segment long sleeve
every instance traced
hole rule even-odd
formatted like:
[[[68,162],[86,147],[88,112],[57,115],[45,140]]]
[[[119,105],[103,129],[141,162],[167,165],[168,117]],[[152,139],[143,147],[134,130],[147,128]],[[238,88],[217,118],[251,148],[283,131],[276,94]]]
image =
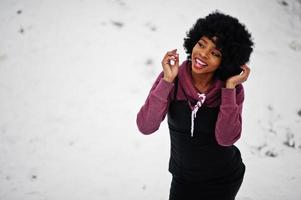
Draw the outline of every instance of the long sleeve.
[[[163,71],[158,77],[153,85],[145,102],[138,113],[136,121],[139,131],[144,134],[150,134],[154,132],[159,129],[160,125],[160,124],[164,119],[166,115],[168,107],[170,100],[170,94],[174,86],[174,83],[170,83],[164,80],[163,77]]]
[[[220,109],[217,120],[215,130],[215,136],[217,141],[219,145],[224,146],[231,146],[240,138],[242,129],[242,110],[244,98],[244,90],[241,84],[236,87],[236,88],[232,89],[222,88],[221,95],[221,104]]]

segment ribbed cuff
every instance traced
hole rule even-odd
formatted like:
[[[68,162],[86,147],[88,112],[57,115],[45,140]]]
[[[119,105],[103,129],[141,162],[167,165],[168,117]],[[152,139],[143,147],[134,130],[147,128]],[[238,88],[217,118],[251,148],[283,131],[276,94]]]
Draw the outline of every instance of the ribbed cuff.
[[[221,99],[222,99],[221,105],[224,106],[230,106],[237,105],[236,102],[236,88],[232,89],[228,88],[222,88],[222,92],[221,96],[222,95]]]

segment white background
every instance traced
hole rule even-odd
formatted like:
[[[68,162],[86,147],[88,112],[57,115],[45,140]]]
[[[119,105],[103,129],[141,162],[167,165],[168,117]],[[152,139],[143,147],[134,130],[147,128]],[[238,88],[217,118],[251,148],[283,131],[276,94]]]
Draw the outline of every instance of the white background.
[[[7,200],[95,200],[115,200],[124,199],[167,200],[171,177],[168,171],[169,147],[170,143],[166,120],[162,124],[160,130],[148,137],[139,133],[136,127],[136,115],[142,105],[156,77],[161,71],[161,60],[166,51],[177,48],[180,54],[180,60],[184,61],[186,56],[182,47],[184,35],[199,17],[203,17],[216,9],[236,17],[247,26],[254,38],[255,46],[249,65],[252,71],[248,81],[244,83],[246,97],[243,112],[243,130],[242,137],[236,144],[240,149],[247,168],[243,184],[237,196],[237,200],[301,200],[301,104],[300,64],[301,52],[301,1],[291,0],[282,1],[278,0],[263,1],[231,0],[226,1],[212,0],[159,1],[119,0],[0,0],[0,182],[0,200]]]

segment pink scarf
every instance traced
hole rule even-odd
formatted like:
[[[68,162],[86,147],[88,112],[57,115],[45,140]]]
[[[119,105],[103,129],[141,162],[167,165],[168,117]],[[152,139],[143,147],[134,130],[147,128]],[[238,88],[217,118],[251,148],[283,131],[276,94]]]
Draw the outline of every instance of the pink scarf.
[[[183,62],[179,68],[178,79],[179,77],[179,88],[181,88],[187,99],[189,103],[191,110],[191,137],[193,137],[194,127],[194,120],[199,109],[205,102],[205,99],[207,104],[207,105],[214,104],[220,104],[220,90],[223,84],[223,82],[217,79],[214,80],[214,82],[210,88],[204,93],[200,93],[193,84],[192,80],[191,71],[191,66],[190,62],[187,60]],[[192,100],[194,100],[198,102],[194,105],[190,105]],[[215,102],[218,101],[219,99],[219,102]]]

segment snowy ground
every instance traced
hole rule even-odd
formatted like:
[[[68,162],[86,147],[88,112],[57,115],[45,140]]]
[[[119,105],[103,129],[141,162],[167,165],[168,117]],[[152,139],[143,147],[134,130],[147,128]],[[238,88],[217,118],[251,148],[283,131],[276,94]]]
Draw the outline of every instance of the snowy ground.
[[[256,46],[249,64],[252,70],[251,78],[245,83],[246,97],[243,116],[243,135],[237,145],[241,150],[247,169],[244,182],[237,197],[238,200],[301,200],[301,86],[299,77],[301,70],[299,64],[301,56],[301,8],[300,1],[294,0],[247,1],[237,0],[221,1],[217,0],[162,1],[116,0],[48,0],[0,0],[0,7],[0,145],[0,200],[64,200],[100,199],[109,200],[126,199],[167,200],[171,177],[167,170],[169,151],[169,138],[165,121],[158,132],[150,136],[145,136],[139,133],[135,123],[136,115],[161,67],[160,63],[165,51],[175,48],[179,49],[181,61],[185,59],[182,43],[186,32],[198,18],[206,15],[216,9],[237,17],[246,24],[253,35]]]

